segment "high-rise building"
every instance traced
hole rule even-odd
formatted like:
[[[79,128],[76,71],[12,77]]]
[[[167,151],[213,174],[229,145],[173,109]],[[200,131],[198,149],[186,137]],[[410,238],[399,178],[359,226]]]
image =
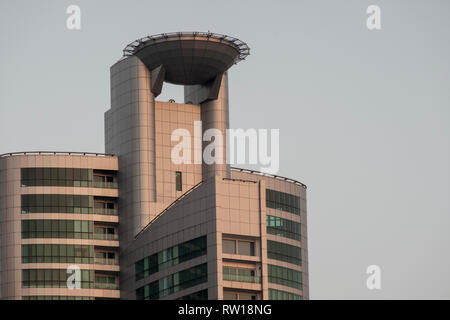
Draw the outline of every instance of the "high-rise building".
[[[105,114],[105,154],[42,152],[11,153],[0,156],[0,294],[5,299],[289,299],[309,299],[306,215],[306,185],[291,179],[232,167],[226,161],[228,143],[226,131],[229,127],[227,70],[249,54],[249,47],[238,39],[212,33],[182,32],[145,37],[133,42],[124,49],[124,56],[111,67],[111,108]],[[155,101],[165,82],[184,86],[184,103]],[[202,161],[202,156],[209,146],[208,135],[212,132],[219,133],[224,139],[215,141],[214,162]],[[81,289],[69,289],[67,280],[73,267],[81,269]],[[184,162],[174,161],[174,148],[181,140],[188,141],[182,153]],[[174,142],[173,132],[182,132]]]

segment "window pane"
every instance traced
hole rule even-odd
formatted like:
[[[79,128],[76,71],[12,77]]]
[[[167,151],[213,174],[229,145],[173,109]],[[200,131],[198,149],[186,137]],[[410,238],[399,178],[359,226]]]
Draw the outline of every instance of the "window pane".
[[[236,254],[236,241],[234,240],[228,240],[224,239],[222,242],[222,245],[223,253],[234,254]]]
[[[182,172],[178,171],[176,173],[176,191],[182,191]]]
[[[237,300],[237,295],[236,293],[224,292],[223,297],[224,300]]]
[[[244,241],[238,241],[238,254],[243,255],[254,256],[254,242]]]

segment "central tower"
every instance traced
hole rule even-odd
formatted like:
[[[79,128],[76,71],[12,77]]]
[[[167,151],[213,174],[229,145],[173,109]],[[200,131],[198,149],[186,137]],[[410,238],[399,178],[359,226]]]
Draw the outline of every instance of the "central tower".
[[[122,228],[121,241],[130,241],[144,226],[148,224],[160,209],[158,203],[174,200],[163,197],[158,197],[158,191],[168,193],[157,188],[169,188],[164,184],[158,184],[157,138],[156,125],[161,120],[164,128],[164,116],[156,120],[158,107],[155,99],[161,92],[165,82],[184,86],[184,105],[177,104],[178,118],[183,108],[187,111],[197,108],[199,117],[190,120],[202,120],[202,136],[209,129],[219,130],[223,137],[222,141],[215,141],[215,163],[209,164],[202,161],[201,170],[201,179],[186,180],[186,188],[215,176],[230,177],[230,169],[226,162],[227,147],[226,130],[229,126],[228,85],[227,70],[234,64],[246,58],[249,54],[249,48],[245,43],[235,38],[214,33],[190,32],[177,32],[144,37],[129,44],[123,51],[123,58],[111,67],[111,109],[105,113],[105,151],[118,156],[121,170],[119,175],[121,200],[120,206],[126,215],[121,216]],[[169,159],[165,158],[161,164],[162,170],[172,165],[166,163]],[[202,152],[209,142],[205,141],[202,146]],[[166,177],[166,181],[176,181]],[[193,154],[200,150],[193,149]]]
[[[125,299],[297,299],[308,297],[307,244],[306,235],[306,186],[293,180],[230,167],[226,164],[227,146],[227,130],[229,126],[228,68],[249,56],[249,48],[244,42],[231,37],[210,33],[183,32],[150,36],[137,40],[126,46],[123,57],[111,67],[111,109],[105,113],[105,151],[118,157],[118,186],[120,289],[120,298]],[[184,86],[184,103],[155,101],[163,88],[164,81]],[[174,160],[178,145],[183,145],[182,151],[184,160],[190,155],[191,163],[180,163]],[[175,129],[180,139],[173,141]],[[202,129],[196,124],[201,121]]]

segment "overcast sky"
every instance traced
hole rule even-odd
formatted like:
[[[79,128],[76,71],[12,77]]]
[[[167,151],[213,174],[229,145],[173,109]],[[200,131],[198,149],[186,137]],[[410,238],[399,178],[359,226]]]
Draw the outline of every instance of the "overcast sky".
[[[229,73],[230,123],[232,128],[280,128],[280,175],[292,177],[308,185],[308,209],[310,288],[311,299],[450,298],[450,41],[450,1],[399,1],[364,0],[344,1],[194,1],[0,1],[0,153],[29,150],[104,151],[103,114],[109,107],[109,67],[119,59],[126,44],[145,35],[176,31],[211,31],[236,37],[248,43],[252,53],[246,60],[231,68]],[[66,7],[75,3],[81,7],[81,31],[71,31],[66,28]],[[366,267],[373,264],[381,266],[381,290],[370,291],[366,287]],[[369,31],[366,26],[366,9],[371,3],[381,7],[381,30]],[[166,85],[159,99],[182,101],[182,88]]]

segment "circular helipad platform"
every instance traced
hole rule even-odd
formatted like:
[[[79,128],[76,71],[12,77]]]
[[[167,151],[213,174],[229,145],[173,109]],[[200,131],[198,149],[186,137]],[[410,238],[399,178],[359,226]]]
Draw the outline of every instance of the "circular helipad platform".
[[[224,72],[234,64],[246,58],[249,54],[249,48],[247,44],[235,38],[220,34],[199,32],[179,32],[175,33],[168,33],[145,37],[128,44],[124,50],[124,56],[130,56],[135,55],[151,70],[163,65],[165,69],[165,81],[175,84],[188,85],[203,84],[211,80],[216,76]]]

